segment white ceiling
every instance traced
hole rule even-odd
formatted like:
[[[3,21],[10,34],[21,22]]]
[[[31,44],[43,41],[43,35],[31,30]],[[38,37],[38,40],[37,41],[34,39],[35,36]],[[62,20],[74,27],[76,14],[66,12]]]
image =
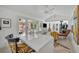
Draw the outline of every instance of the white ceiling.
[[[31,17],[42,20],[46,20],[46,19],[50,18],[51,15],[55,15],[66,16],[71,17],[72,15],[73,10],[74,6],[72,5],[5,5],[1,6],[1,7],[9,9],[13,11],[15,11],[26,15],[27,16]],[[47,13],[45,13],[45,11],[50,11]]]

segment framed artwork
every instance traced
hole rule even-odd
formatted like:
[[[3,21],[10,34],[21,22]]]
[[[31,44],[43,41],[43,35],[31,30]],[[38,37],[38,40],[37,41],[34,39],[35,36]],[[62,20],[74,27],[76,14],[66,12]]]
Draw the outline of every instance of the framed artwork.
[[[1,27],[4,28],[10,28],[11,26],[11,19],[7,18],[2,18],[1,21]]]

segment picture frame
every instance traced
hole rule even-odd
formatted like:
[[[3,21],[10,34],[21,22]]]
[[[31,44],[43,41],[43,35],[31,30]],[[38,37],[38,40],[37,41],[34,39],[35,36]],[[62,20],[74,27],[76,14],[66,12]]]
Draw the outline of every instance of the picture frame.
[[[11,26],[11,19],[7,18],[2,18],[1,21],[1,27],[4,28],[10,28]]]

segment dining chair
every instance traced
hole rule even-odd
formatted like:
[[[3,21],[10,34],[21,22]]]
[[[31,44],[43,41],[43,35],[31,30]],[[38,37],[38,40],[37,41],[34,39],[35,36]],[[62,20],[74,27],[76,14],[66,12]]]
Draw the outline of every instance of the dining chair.
[[[51,35],[54,39],[54,46],[55,48],[58,44],[59,45],[64,48],[69,49],[71,49],[58,42],[59,38],[59,36],[58,32],[52,32],[50,33]]]
[[[19,43],[18,45],[18,43],[20,39],[17,37],[18,38],[13,38],[13,34],[9,34],[11,35],[8,35],[5,37],[8,41],[8,43],[13,54],[14,53],[29,53],[33,52],[33,49],[29,47],[27,47],[29,46],[23,43]]]
[[[54,43],[55,47],[59,38],[58,33],[54,31],[54,32],[49,33],[51,34],[51,35],[54,39]]]

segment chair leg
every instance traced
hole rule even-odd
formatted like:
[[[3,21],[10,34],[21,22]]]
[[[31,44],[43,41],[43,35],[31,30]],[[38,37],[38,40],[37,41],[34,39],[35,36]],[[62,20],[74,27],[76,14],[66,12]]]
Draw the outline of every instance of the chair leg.
[[[58,44],[64,48],[68,49],[69,50],[71,49],[59,43]]]
[[[58,44],[57,45],[57,40],[54,40],[54,46],[55,48]]]

